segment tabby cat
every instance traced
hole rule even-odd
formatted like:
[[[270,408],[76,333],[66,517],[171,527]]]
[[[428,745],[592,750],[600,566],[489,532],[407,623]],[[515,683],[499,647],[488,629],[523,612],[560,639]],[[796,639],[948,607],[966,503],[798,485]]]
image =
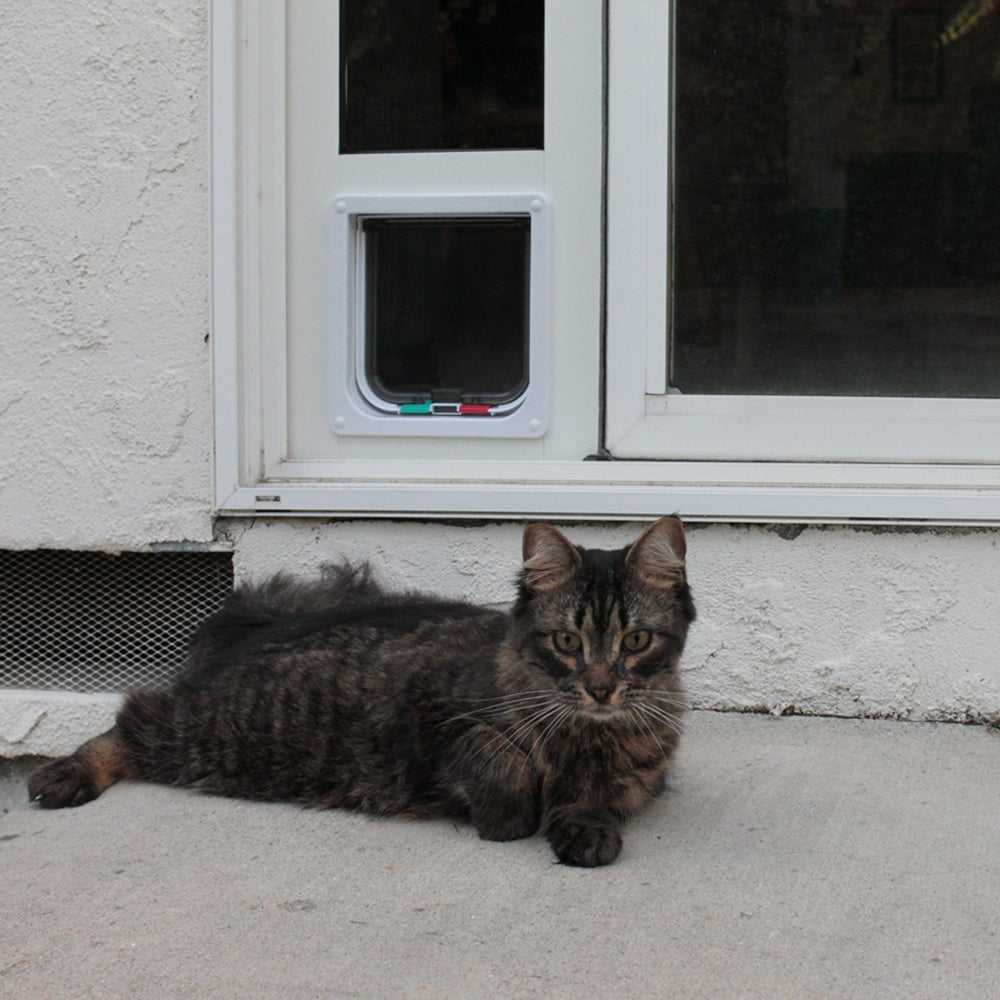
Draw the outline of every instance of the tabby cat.
[[[678,517],[655,521],[631,546],[615,551],[583,549],[545,523],[526,527],[517,601],[510,614],[416,593],[389,593],[377,586],[366,565],[333,567],[319,583],[296,583],[285,577],[237,590],[223,611],[206,621],[193,639],[186,671],[169,690],[131,693],[112,729],[32,773],[29,796],[46,809],[82,805],[123,777],[196,788],[223,795],[363,810],[372,814],[467,817],[485,840],[506,841],[543,831],[560,862],[583,866],[607,865],[620,854],[622,821],[663,788],[666,769],[678,742],[683,701],[677,667],[694,610],[685,575],[685,538]]]

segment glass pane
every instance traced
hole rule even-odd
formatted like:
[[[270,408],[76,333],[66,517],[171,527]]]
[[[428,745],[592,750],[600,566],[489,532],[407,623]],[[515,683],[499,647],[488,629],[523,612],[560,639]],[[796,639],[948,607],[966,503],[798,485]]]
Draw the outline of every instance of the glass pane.
[[[675,143],[676,158],[674,312],[671,383],[686,393],[1000,397],[1000,5],[994,0],[952,0],[911,10],[897,0],[677,0]]]
[[[363,221],[366,285],[366,368],[369,385],[384,400],[400,403],[430,400],[443,403],[503,403],[517,398],[528,385],[530,218],[473,218],[367,219]]]
[[[544,0],[341,0],[341,153],[477,149],[530,149],[543,147]]]

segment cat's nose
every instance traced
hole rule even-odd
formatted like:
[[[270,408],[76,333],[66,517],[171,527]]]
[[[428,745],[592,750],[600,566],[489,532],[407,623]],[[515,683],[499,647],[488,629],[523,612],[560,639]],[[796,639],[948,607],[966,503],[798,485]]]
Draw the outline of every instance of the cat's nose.
[[[606,703],[610,698],[612,691],[611,685],[604,685],[586,684],[585,689],[592,698],[599,703]]]

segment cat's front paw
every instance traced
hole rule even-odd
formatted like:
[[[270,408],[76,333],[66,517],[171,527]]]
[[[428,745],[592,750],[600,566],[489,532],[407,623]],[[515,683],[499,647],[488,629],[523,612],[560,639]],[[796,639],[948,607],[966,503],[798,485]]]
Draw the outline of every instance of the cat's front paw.
[[[610,865],[622,851],[622,835],[618,828],[618,823],[608,809],[567,809],[550,816],[546,833],[556,857],[565,865],[576,865],[582,868],[597,868],[603,865]]]
[[[29,798],[33,802],[37,801],[42,808],[58,808],[78,806],[97,798],[99,792],[86,766],[78,757],[71,755],[42,765],[31,774],[28,785]]]
[[[619,856],[622,846],[622,837],[614,817],[606,810],[581,810],[564,812],[552,818],[548,825],[547,836],[558,860],[565,864],[584,867],[597,867],[612,863]]]
[[[614,827],[591,827],[570,823],[549,838],[556,856],[561,863],[574,866],[587,867],[598,867],[612,863],[619,856],[622,846],[622,838],[620,832]]]

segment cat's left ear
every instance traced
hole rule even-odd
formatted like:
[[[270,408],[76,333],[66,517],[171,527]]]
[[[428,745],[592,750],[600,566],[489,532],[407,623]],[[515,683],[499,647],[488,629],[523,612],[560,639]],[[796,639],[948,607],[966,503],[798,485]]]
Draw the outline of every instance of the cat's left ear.
[[[679,586],[685,582],[685,568],[686,544],[682,522],[678,516],[662,517],[647,528],[631,548],[627,557],[627,568],[645,584],[654,588],[667,589]]]
[[[550,525],[543,523],[534,523],[526,526],[523,537],[523,558],[522,579],[529,589],[541,592],[554,590],[566,585],[581,565],[582,561],[579,551],[563,534]]]

